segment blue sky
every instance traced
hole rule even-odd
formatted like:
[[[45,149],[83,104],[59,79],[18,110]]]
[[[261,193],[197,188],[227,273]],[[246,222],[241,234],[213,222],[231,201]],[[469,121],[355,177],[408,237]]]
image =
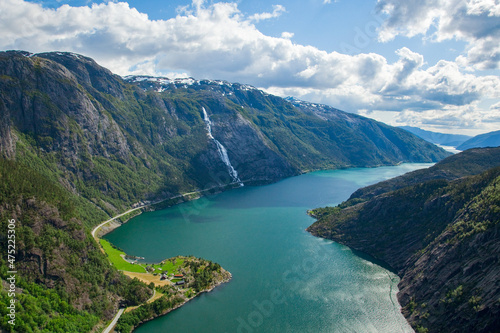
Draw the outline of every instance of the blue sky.
[[[498,0],[437,0],[433,1],[365,0],[278,0],[274,2],[241,0],[224,2],[196,0],[188,1],[150,1],[22,0],[3,0],[0,4],[0,50],[21,49],[32,52],[55,51],[71,51],[94,58],[98,63],[121,75],[140,74],[218,79],[251,84],[277,95],[295,97],[310,101],[328,104],[343,110],[364,115],[395,125],[410,125],[441,132],[477,134],[500,129],[500,4]]]

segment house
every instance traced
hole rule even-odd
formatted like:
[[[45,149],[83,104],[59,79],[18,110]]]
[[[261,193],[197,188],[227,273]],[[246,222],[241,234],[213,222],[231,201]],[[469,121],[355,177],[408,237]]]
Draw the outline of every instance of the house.
[[[184,277],[183,274],[175,274],[174,277],[174,279],[182,278],[181,279]]]
[[[183,280],[179,280],[181,281],[177,281],[176,284],[177,285],[184,285],[185,283],[185,281]]]

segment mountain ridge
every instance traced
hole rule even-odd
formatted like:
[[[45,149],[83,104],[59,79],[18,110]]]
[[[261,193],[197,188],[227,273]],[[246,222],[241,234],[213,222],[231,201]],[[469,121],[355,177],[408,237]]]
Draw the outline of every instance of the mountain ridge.
[[[457,149],[464,150],[472,148],[485,147],[495,147],[500,146],[500,129],[499,131],[495,131],[478,135],[462,143]]]
[[[457,148],[458,146],[462,144],[466,141],[472,138],[471,136],[459,134],[452,134],[442,133],[424,130],[417,127],[407,126],[398,127],[406,130],[430,142],[441,145],[445,146],[449,146]],[[464,148],[459,150],[465,150]]]

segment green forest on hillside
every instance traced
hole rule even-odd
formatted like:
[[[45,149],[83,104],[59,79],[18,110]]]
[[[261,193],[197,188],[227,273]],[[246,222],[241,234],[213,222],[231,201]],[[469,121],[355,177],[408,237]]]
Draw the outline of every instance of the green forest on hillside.
[[[139,304],[151,296],[151,291],[146,285],[129,279],[116,271],[100,251],[81,220],[85,220],[95,224],[104,214],[90,204],[81,204],[83,199],[71,194],[60,186],[26,165],[0,158],[0,228],[7,231],[7,222],[12,219],[16,220],[15,237],[16,253],[15,267],[18,272],[16,276],[16,314],[15,327],[7,323],[7,310],[5,306],[0,309],[2,328],[10,332],[80,332],[89,331],[103,318],[109,318],[115,313],[117,300],[121,299],[131,304]],[[4,282],[9,277],[6,259],[2,255],[1,262],[0,276]],[[0,292],[1,304],[7,304],[11,300],[5,288]],[[5,237],[2,241],[2,248],[7,248]],[[42,273],[37,260],[41,260]],[[81,297],[88,297],[89,301],[85,302]]]

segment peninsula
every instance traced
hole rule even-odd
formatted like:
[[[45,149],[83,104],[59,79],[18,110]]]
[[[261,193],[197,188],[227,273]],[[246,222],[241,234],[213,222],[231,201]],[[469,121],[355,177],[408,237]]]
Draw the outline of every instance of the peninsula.
[[[216,263],[200,258],[179,256],[163,260],[159,263],[146,263],[140,262],[135,258],[127,255],[102,238],[100,241],[110,260],[115,267],[131,278],[147,284],[154,290],[154,295],[146,302],[138,306],[127,306],[114,328],[115,332],[130,332],[139,325],[178,308],[184,304],[202,293],[211,291],[217,286],[230,280],[232,275]]]
[[[142,304],[136,305],[131,305],[124,303],[107,329],[122,333],[129,332],[141,324],[178,308],[190,300],[202,293],[211,291],[217,286],[230,280],[232,275],[218,264],[201,258],[180,256],[163,260],[159,263],[150,263],[144,262],[142,257],[131,256],[104,239],[99,239],[96,235],[96,231],[105,224],[116,219],[116,217],[97,226],[92,233],[113,266],[127,276],[148,285],[154,292],[152,297]],[[143,207],[137,207],[117,216],[118,217],[126,215]]]

